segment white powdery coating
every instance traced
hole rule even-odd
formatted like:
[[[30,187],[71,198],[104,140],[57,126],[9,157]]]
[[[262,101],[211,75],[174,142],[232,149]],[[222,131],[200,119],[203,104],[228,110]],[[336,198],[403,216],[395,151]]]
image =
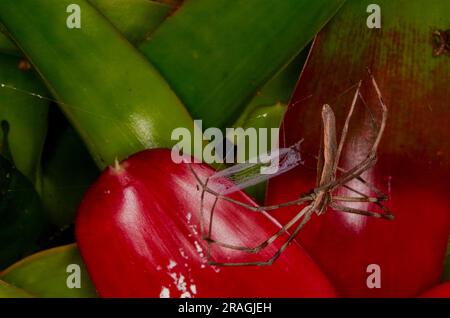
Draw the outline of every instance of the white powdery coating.
[[[188,212],[186,216],[187,220],[187,223],[190,230],[194,235],[198,235],[198,233],[197,228],[195,224],[191,224],[192,214]],[[187,236],[191,237],[192,235],[190,234]]]
[[[170,290],[167,288],[163,286],[159,296],[161,298],[170,298]]]
[[[181,294],[180,298],[191,298],[191,294],[188,292],[183,292],[185,293]]]
[[[177,276],[177,273],[171,273],[168,275],[170,275],[174,282],[174,284],[178,290],[179,291],[181,292],[181,298],[191,298],[191,295],[187,288],[187,284],[185,280],[185,277],[180,272]]]
[[[192,234],[197,235],[198,235],[198,233],[197,226],[194,224],[188,224],[189,226],[190,231],[191,229]]]
[[[194,284],[193,283],[190,287],[191,291],[194,295],[197,293],[196,285]]]
[[[167,267],[168,270],[170,270],[174,268],[177,264],[175,261],[171,260],[170,259],[169,264]]]
[[[201,246],[198,242],[199,241],[194,241],[195,246],[198,253],[201,258],[205,257],[204,256],[203,250]]]
[[[179,252],[182,257],[187,260],[188,258],[188,257],[184,251],[184,250],[183,248],[179,248]]]

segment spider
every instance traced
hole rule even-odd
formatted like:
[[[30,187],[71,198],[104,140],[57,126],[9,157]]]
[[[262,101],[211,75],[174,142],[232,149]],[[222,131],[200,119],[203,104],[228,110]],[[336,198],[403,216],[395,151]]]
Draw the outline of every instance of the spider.
[[[345,170],[338,166],[340,157],[346,140],[350,121],[359,97],[366,105],[360,92],[362,81],[359,82],[343,127],[338,145],[336,137],[336,122],[334,112],[328,104],[323,105],[321,114],[323,127],[323,138],[317,159],[317,183],[314,189],[301,195],[297,199],[275,205],[263,206],[252,206],[229,197],[209,188],[208,183],[211,177],[202,182],[191,166],[191,170],[201,188],[201,231],[204,239],[208,244],[207,256],[209,265],[224,266],[265,266],[273,264],[295,238],[314,213],[319,216],[324,214],[328,208],[336,211],[392,220],[394,216],[389,209],[381,203],[389,198],[381,191],[361,177],[363,173],[375,165],[377,158],[377,150],[385,129],[388,111],[383,99],[379,87],[369,69],[368,71],[371,82],[376,92],[381,109],[381,122],[379,126],[372,119],[378,130],[369,152],[361,162],[352,168]],[[211,236],[213,212],[218,199],[221,199],[246,208],[251,211],[261,213],[289,206],[302,206],[301,210],[288,222],[269,238],[254,247],[238,246],[214,240]],[[209,249],[211,243],[225,248],[255,254],[267,247],[284,233],[288,233],[288,238],[271,258],[265,261],[234,263],[215,262],[211,257]],[[215,200],[210,212],[210,221],[208,233],[204,234],[203,213],[203,201],[206,192],[215,196]],[[343,205],[346,202],[360,202],[373,203],[382,209],[383,213],[369,211],[353,208]],[[350,187],[347,183],[352,180],[357,180],[373,191],[377,196],[369,196]],[[353,192],[356,196],[336,196],[332,193],[340,187],[345,187]],[[287,232],[293,227],[293,232]]]

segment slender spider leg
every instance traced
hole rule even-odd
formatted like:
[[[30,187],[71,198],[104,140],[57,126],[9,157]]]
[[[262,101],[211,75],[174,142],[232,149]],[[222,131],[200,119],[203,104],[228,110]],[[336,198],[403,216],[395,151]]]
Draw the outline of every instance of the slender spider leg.
[[[378,99],[382,109],[382,118],[379,130],[370,150],[365,159],[359,164],[343,173],[340,178],[329,184],[327,188],[332,190],[337,186],[344,184],[360,175],[371,167],[376,163],[377,155],[377,150],[383,134],[386,125],[387,117],[387,109],[386,105],[385,105],[378,86],[373,76],[370,72],[370,70],[368,70],[370,76],[374,87],[377,94]]]
[[[355,92],[351,106],[346,118],[341,134],[341,135],[338,147],[334,164],[334,173],[335,175],[337,169],[342,151],[346,140],[349,126],[350,120],[353,114],[358,97],[360,94],[360,89],[363,81],[359,81],[356,92]]]
[[[371,120],[372,125],[376,127],[374,128],[378,131],[379,128],[374,115],[371,109],[365,99],[361,93],[359,93],[359,97],[364,106],[367,110],[368,111],[370,116],[369,117]]]
[[[223,200],[246,208],[254,212],[264,212],[278,209],[284,207],[296,205],[300,205],[305,202],[310,201],[313,199],[310,195],[304,195],[297,199],[275,205],[260,206],[256,206],[250,205],[240,201],[220,194],[210,189],[206,189],[205,191]]]
[[[377,94],[377,97],[382,109],[382,117],[381,124],[379,128],[379,132],[377,136],[376,140],[373,146],[373,149],[377,149],[383,135],[385,128],[387,120],[387,116],[388,112],[387,107],[384,102],[381,92],[375,79],[373,75],[370,70],[371,69],[367,69],[373,85]]]
[[[207,179],[205,184],[202,188],[201,197],[201,203],[200,210],[201,208],[200,217],[200,231],[202,236],[204,236],[204,201],[205,191],[205,187],[207,187],[208,179]]]
[[[204,200],[205,190],[207,187],[208,178],[205,184],[200,180],[200,178],[194,170],[191,164],[188,165],[188,166],[191,172],[194,176],[198,184],[200,184],[202,192],[201,193],[200,213],[200,231],[202,236],[204,236]]]
[[[290,228],[296,223],[310,210],[315,210],[315,206],[313,202],[312,204],[306,206],[298,213],[287,223],[283,226],[274,234],[270,237],[261,243],[254,247],[248,247],[229,244],[220,241],[210,240],[210,242],[215,244],[224,248],[240,251],[246,252],[250,254],[255,254],[259,252],[266,247],[271,244],[277,239],[284,233],[287,233]]]
[[[337,196],[333,196],[333,200],[335,201],[344,202],[360,202],[373,203],[375,204],[385,212],[385,214],[393,214],[390,209],[386,207],[380,202],[388,200],[384,198],[383,198],[364,196],[366,197],[349,197]]]
[[[335,201],[350,202],[360,202],[375,203],[383,201],[384,200],[380,200],[380,198],[376,197],[368,197],[370,196],[364,197],[353,197],[337,196],[333,196],[333,200]]]
[[[215,197],[214,202],[212,206],[210,211],[209,224],[208,233],[207,237],[202,237],[205,239],[210,239],[212,235],[212,229],[214,214],[216,205],[219,200],[219,198]]]
[[[252,262],[232,263],[210,262],[210,265],[223,266],[229,266],[227,267],[236,266],[269,266],[273,264],[280,256],[292,242],[306,223],[310,220],[311,216],[314,211],[311,206],[307,206],[300,212],[301,214],[304,209],[309,208],[305,213],[305,217],[303,219],[299,224],[294,231],[273,256],[269,260],[260,262]]]
[[[370,183],[360,176],[358,176],[354,179],[357,180],[381,197],[386,198],[387,198],[387,195],[382,191],[372,184]],[[366,195],[359,191],[355,189],[354,189],[347,185],[343,184],[342,186],[358,194],[365,196]],[[312,157],[316,160],[319,158],[315,155],[306,152],[302,154]],[[341,172],[345,172],[346,171],[344,168],[337,166],[337,171]]]
[[[205,237],[202,233],[202,237],[204,241],[205,240],[207,245],[206,250],[206,258],[208,262],[211,260],[211,245],[210,241],[209,241],[212,235],[212,230],[214,211],[215,213],[215,207],[219,199],[217,198],[215,198],[213,205],[210,212],[209,226],[208,235]]]
[[[372,191],[378,195],[378,197],[387,199],[389,197],[384,192],[377,188],[377,187],[360,176],[358,176],[354,179],[365,185],[368,189]],[[341,185],[353,192],[361,195],[366,196],[365,194],[351,187],[346,184]]]
[[[356,214],[360,215],[386,219],[391,221],[394,217],[394,215],[390,214],[385,214],[369,211],[358,209],[352,208],[337,204],[333,202],[331,204],[330,202],[330,207],[334,210],[338,212],[342,212],[347,213]]]
[[[323,164],[318,169],[317,175],[319,176],[317,186],[322,186],[329,183],[333,181],[335,177],[334,170],[334,164],[336,156],[337,151],[336,130],[336,122],[334,113],[331,107],[326,103],[322,108],[323,136],[323,146],[320,152],[323,156]]]
[[[344,184],[356,178],[369,169],[376,163],[377,158],[376,153],[370,152],[365,159],[356,166],[348,170],[338,178],[334,181],[317,188],[317,190],[327,190],[331,191]]]
[[[343,187],[354,193],[366,198],[369,197],[369,196],[362,192],[353,188],[346,184],[342,184],[344,185],[340,185]],[[382,193],[381,194],[377,193],[375,193],[379,195],[375,197],[379,199],[379,201],[385,201],[389,198],[388,197],[386,194]],[[371,188],[369,187],[368,187],[369,189]]]
[[[203,183],[190,165],[190,170],[195,177],[197,181],[200,185],[203,191],[213,195],[220,199],[227,201],[246,208],[254,212],[265,212],[275,210],[284,207],[296,205],[300,205],[305,202],[310,201],[313,199],[310,195],[304,195],[294,200],[282,203],[276,205],[258,206],[253,206],[237,200],[228,197],[218,193],[215,191],[207,187],[207,183],[210,179],[207,179],[206,183]],[[204,198],[203,192],[201,197]]]

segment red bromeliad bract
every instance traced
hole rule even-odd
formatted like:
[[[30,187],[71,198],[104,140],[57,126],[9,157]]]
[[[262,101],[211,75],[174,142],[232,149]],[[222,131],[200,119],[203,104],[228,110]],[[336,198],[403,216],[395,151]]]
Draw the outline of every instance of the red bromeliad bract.
[[[106,169],[96,183],[89,189],[80,206],[76,223],[76,236],[82,255],[94,284],[100,295],[104,297],[335,297],[335,292],[325,276],[297,243],[293,243],[272,266],[249,266],[229,267],[208,265],[207,246],[200,233],[200,191],[188,163],[177,164],[172,161],[169,150],[149,150],[134,155],[117,166]],[[279,226],[267,214],[258,214],[220,199],[216,204],[211,238],[232,244],[253,247],[278,230]],[[259,253],[255,255],[211,245],[211,254],[214,261],[222,262],[265,261],[275,253],[287,236],[283,237]],[[215,171],[204,164],[191,164],[192,168],[203,181]],[[250,198],[241,192],[235,192],[230,197],[254,205]],[[204,199],[205,212],[209,210],[214,202],[214,196],[206,195]]]
[[[387,125],[379,147],[376,165],[363,174],[363,178],[387,194],[388,200],[383,203],[395,214],[395,219],[390,221],[328,210],[324,215],[313,218],[304,228],[297,239],[325,272],[341,295],[357,297],[413,297],[439,283],[449,234],[450,206],[450,149],[448,120],[450,116],[449,99],[450,65],[446,56],[433,56],[432,31],[440,12],[421,12],[418,3],[404,5],[401,1],[383,1],[383,26],[381,30],[367,29],[365,15],[366,1],[349,1],[330,24],[318,35],[294,93],[280,132],[282,147],[287,147],[303,137],[302,149],[306,164],[270,181],[267,192],[267,204],[276,204],[294,199],[315,187],[317,162],[315,158],[319,152],[322,135],[320,115],[322,105],[330,104],[336,114],[338,134],[342,128],[358,81],[364,80],[361,90],[364,101],[358,102],[350,124],[348,135],[339,165],[345,170],[355,167],[364,159],[372,145],[380,120],[377,97],[367,78],[367,66],[371,69],[378,83],[388,109]],[[354,178],[346,184],[358,192],[373,196],[377,194]],[[296,213],[300,207],[291,208],[275,212],[274,216],[283,224]],[[376,203],[347,202],[347,206],[368,211],[381,211]],[[332,193],[336,196],[361,196],[356,192],[342,186]],[[400,16],[394,14],[400,10],[406,14]]]
[[[441,284],[423,293],[418,297],[422,298],[450,298],[450,282],[446,282],[446,283]]]

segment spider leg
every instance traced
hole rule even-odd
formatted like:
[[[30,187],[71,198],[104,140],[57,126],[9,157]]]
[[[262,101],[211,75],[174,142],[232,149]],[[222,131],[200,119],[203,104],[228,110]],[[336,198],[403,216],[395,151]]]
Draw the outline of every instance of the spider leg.
[[[297,199],[275,205],[259,206],[254,206],[229,197],[223,195],[209,188],[207,185],[209,178],[204,182],[201,181],[199,177],[190,165],[189,166],[191,171],[195,177],[197,181],[201,187],[202,191],[201,198],[203,201],[205,192],[215,196],[218,198],[229,202],[246,208],[254,212],[265,212],[275,210],[284,207],[292,206],[296,205],[300,205],[305,202],[313,200],[313,197],[310,195],[303,195]],[[203,204],[200,205],[203,206]]]
[[[312,202],[310,205],[306,206],[298,213],[286,224],[280,228],[277,232],[267,239],[261,243],[254,247],[248,247],[229,244],[223,242],[217,241],[210,239],[208,241],[213,244],[229,249],[233,250],[242,251],[251,254],[255,254],[259,252],[266,247],[271,244],[284,233],[286,232],[306,214],[311,210],[314,210],[314,205]]]
[[[376,154],[370,153],[364,160],[354,167],[348,170],[344,173],[338,178],[333,181],[316,188],[316,190],[323,191],[328,190],[326,191],[331,191],[335,189],[340,186],[344,185],[348,182],[359,177],[363,173],[372,167],[376,162]]]
[[[331,198],[335,201],[348,202],[360,202],[375,203],[383,201],[387,201],[386,200],[385,198],[373,197],[365,196],[367,197],[352,197],[338,196],[334,196]]]
[[[209,221],[209,225],[207,237],[203,236],[203,239],[210,239],[212,235],[212,229],[214,214],[216,205],[219,200],[217,197],[216,197],[210,211]]]
[[[378,132],[370,150],[365,159],[359,164],[343,173],[340,177],[333,182],[327,185],[329,189],[333,189],[337,186],[344,184],[360,175],[374,165],[376,161],[377,157],[377,150],[385,129],[387,118],[387,108],[383,100],[381,93],[377,84],[373,76],[369,70],[368,70],[372,83],[377,94],[378,100],[380,104],[382,111],[382,117]]]
[[[360,176],[357,176],[355,179],[366,186],[367,188],[377,194],[379,198],[384,198],[384,200],[387,200],[388,196],[382,191],[372,184]],[[345,184],[342,186],[357,194],[364,196],[366,196],[365,194]]]
[[[304,195],[297,199],[275,205],[260,206],[256,206],[250,205],[240,201],[220,194],[208,188],[205,191],[223,200],[246,208],[254,212],[264,212],[278,209],[284,207],[298,205],[300,205],[305,202],[313,200],[312,195]]]
[[[388,196],[382,191],[372,184],[370,183],[360,176],[357,176],[355,179],[357,180],[381,197],[387,198]],[[343,186],[351,191],[363,196],[366,196],[363,193],[347,185],[343,184],[342,186]],[[318,157],[309,153],[304,153],[304,154],[315,159],[316,160],[318,160]],[[345,172],[346,170],[341,167],[337,166],[337,171],[341,172]]]
[[[188,166],[191,172],[194,176],[197,181],[197,182],[201,187],[201,194],[200,213],[200,231],[202,236],[204,236],[204,198],[207,187],[207,184],[209,180],[209,178],[207,178],[205,183],[202,182],[200,178],[194,170],[191,164],[188,165]]]
[[[330,203],[330,207],[334,210],[340,212],[350,213],[360,215],[373,217],[387,219],[387,220],[391,220],[395,217],[394,216],[393,214],[385,214],[369,211],[358,209],[348,207],[334,203]]]
[[[373,203],[375,204],[385,212],[385,214],[394,214],[387,208],[380,202],[388,200],[384,197],[371,197],[367,196],[361,197],[351,197],[333,196],[333,201],[344,202],[362,202]]]
[[[342,152],[347,136],[350,120],[354,112],[357,100],[360,95],[360,89],[363,81],[359,81],[356,92],[355,92],[351,106],[346,118],[341,134],[341,136],[336,154],[336,156],[334,164],[334,173],[335,175],[339,162],[340,156]]]
[[[235,266],[269,266],[273,264],[287,248],[292,242],[306,223],[310,220],[311,216],[314,211],[311,207],[309,210],[307,210],[303,219],[299,224],[294,231],[275,254],[271,258],[266,261],[256,262],[229,263],[223,262],[209,262],[210,265],[221,266],[226,266],[230,267]]]

